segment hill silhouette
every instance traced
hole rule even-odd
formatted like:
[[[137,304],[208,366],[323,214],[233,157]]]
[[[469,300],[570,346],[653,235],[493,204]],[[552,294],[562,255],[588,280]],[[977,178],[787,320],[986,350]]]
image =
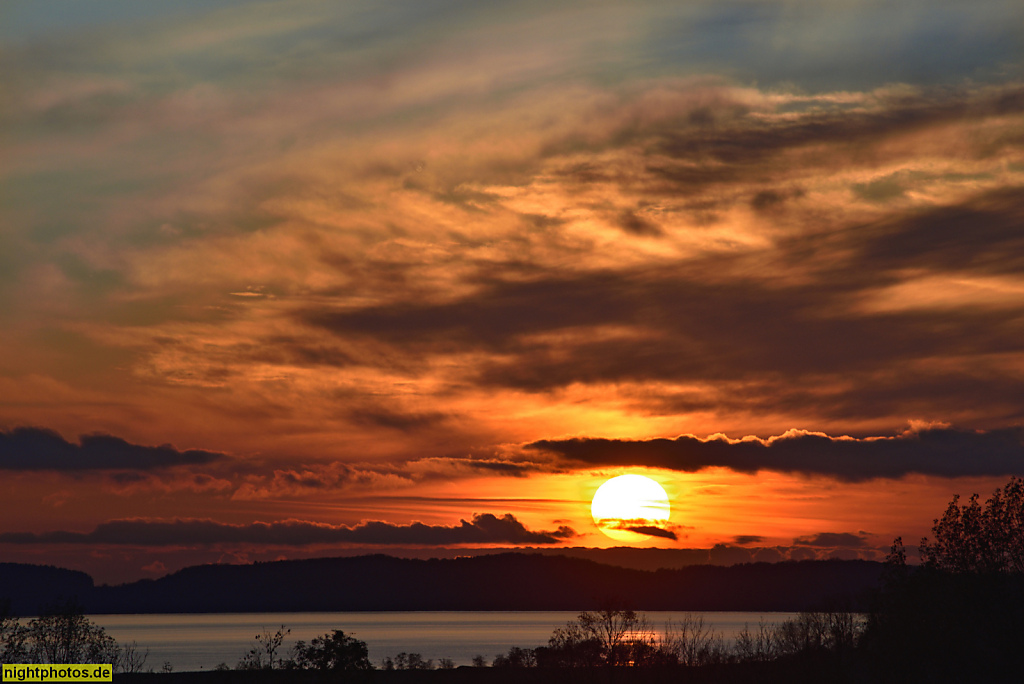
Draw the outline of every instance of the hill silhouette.
[[[45,565],[37,565],[14,563],[0,563],[0,611],[5,603],[5,599],[10,601],[9,609],[16,615],[36,614],[42,606],[54,603],[57,599],[92,596],[95,589],[93,580],[87,573]]]
[[[866,591],[878,584],[883,565],[877,562],[828,560],[715,566],[703,565],[648,571],[605,565],[584,559],[534,554],[511,553],[486,556],[423,560],[398,558],[382,555],[268,562],[248,565],[206,565],[187,568],[156,580],[144,580],[116,586],[95,586],[85,573],[40,566],[0,563],[0,599],[9,598],[15,614],[30,615],[57,598],[76,598],[88,613],[172,613],[322,611],[427,611],[594,610],[613,602],[639,610],[706,610],[801,611],[841,598],[853,609],[864,609]]]

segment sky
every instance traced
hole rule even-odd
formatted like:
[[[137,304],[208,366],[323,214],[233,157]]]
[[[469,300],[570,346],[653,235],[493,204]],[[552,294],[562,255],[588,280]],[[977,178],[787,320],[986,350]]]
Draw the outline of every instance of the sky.
[[[497,548],[621,547],[597,528],[589,510],[593,494],[610,476],[645,474],[667,490],[671,519],[657,527],[637,525],[629,545],[677,550],[705,563],[830,557],[882,559],[896,535],[915,545],[955,494],[988,496],[1024,468],[1024,6],[1017,0],[493,1],[74,2],[6,0],[0,10],[0,559],[84,569],[103,583],[159,576],[187,565],[376,552],[428,556]]]

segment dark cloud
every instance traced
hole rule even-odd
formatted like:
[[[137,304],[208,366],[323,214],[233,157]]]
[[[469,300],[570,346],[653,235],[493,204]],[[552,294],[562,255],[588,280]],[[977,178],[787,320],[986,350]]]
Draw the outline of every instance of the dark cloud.
[[[475,476],[481,472],[514,477],[525,477],[532,473],[541,472],[551,472],[554,468],[549,464],[519,460],[513,461],[500,458],[465,457],[432,457],[407,461],[406,463],[379,468],[378,472],[387,473],[420,479],[441,478],[445,479],[464,474]]]
[[[680,163],[676,164],[667,160],[660,159],[650,162],[646,167],[648,175],[642,188],[644,195],[663,196],[667,195],[678,196],[700,195],[711,186],[739,183],[752,174],[736,166],[724,165],[709,161]]]
[[[549,463],[504,460],[499,458],[431,457],[394,463],[366,464],[354,467],[339,461],[309,464],[294,468],[275,468],[271,474],[249,473],[244,482],[233,494],[234,499],[259,499],[284,497],[302,497],[318,492],[327,492],[344,489],[351,495],[352,490],[364,487],[372,489],[384,487],[389,489],[432,480],[452,480],[465,477],[478,477],[481,473],[522,479],[534,473],[558,470]],[[458,498],[460,502],[476,501],[474,499]],[[212,487],[215,483],[211,482],[206,485]]]
[[[753,412],[784,409],[840,418],[910,415],[960,415],[968,405],[982,407],[996,425],[1016,422],[1024,417],[1019,397],[1019,382],[1003,373],[986,373],[984,364],[969,368],[932,362],[944,358],[1024,352],[1024,302],[990,307],[871,309],[857,304],[904,282],[908,270],[940,274],[973,269],[985,273],[1018,273],[1024,269],[1024,245],[1018,227],[1024,219],[1017,188],[983,194],[958,205],[899,213],[873,224],[830,229],[781,239],[770,259],[805,272],[801,278],[770,282],[757,276],[764,254],[692,258],[675,264],[557,274],[509,266],[501,276],[482,271],[474,278],[472,294],[439,303],[398,302],[357,308],[306,307],[297,318],[338,338],[393,350],[396,357],[423,358],[433,354],[484,352],[476,366],[466,367],[466,382],[542,392],[578,383],[703,382],[726,388],[721,394],[685,400],[651,397],[644,408],[674,413],[718,408]],[[589,335],[588,331],[603,325],[638,331],[628,336]],[[770,205],[782,192],[767,191],[762,200]],[[741,383],[743,392],[727,392],[727,382]],[[580,334],[544,336],[554,331]]]
[[[68,442],[56,432],[44,429],[23,427],[0,433],[0,470],[46,470],[69,471],[98,470],[150,470],[183,465],[207,464],[225,457],[220,453],[198,450],[180,451],[170,445],[152,447],[133,444],[114,436],[98,434],[81,436],[78,444]]]
[[[817,553],[813,549],[806,547],[796,547],[791,550],[789,554],[789,558],[796,561],[805,560],[814,560],[818,558]]]
[[[970,271],[978,273],[1018,274],[1024,270],[1024,232],[1020,229],[1024,221],[1024,187],[1010,187],[987,193],[962,204],[932,208],[862,228],[859,238],[864,240],[858,263],[877,269],[895,270],[915,268],[951,271]]]
[[[739,535],[733,538],[733,542],[738,545],[747,545],[762,542],[764,537],[756,535]]]
[[[632,532],[643,535],[678,540],[677,534],[669,528],[653,525],[649,519],[603,519],[599,521],[599,525],[608,529]]]
[[[250,343],[243,345],[239,344],[229,350],[233,356],[253,361],[278,365],[291,365],[313,367],[325,365],[339,367],[352,365],[356,362],[350,355],[339,349],[292,335],[269,335],[258,344]]]
[[[720,543],[714,545],[709,551],[709,559],[710,563],[718,565],[731,565],[751,562],[753,557],[753,549],[744,548]]]
[[[593,274],[580,279],[546,279],[523,282],[485,281],[477,294],[457,301],[433,305],[400,303],[349,311],[308,310],[300,314],[302,321],[341,335],[367,335],[392,344],[436,351],[476,348],[498,350],[519,348],[518,336],[563,328],[596,324],[607,318],[594,308],[595,302],[588,289],[596,285],[601,293],[615,285],[616,276],[609,274]],[[627,301],[611,303],[610,318],[616,318],[620,307],[629,306]]]
[[[660,537],[674,540],[678,540],[676,533],[670,530],[650,525],[628,525],[617,528],[619,529],[649,536]]]
[[[525,477],[532,473],[551,469],[547,466],[538,463],[508,461],[493,459],[443,459],[454,466],[473,470],[517,477]]]
[[[617,224],[621,229],[630,234],[642,237],[661,237],[665,234],[661,227],[654,223],[639,216],[635,213],[631,211],[624,211],[618,218]]]
[[[885,202],[906,197],[906,187],[893,177],[887,177],[872,182],[859,184],[855,184],[851,187],[858,196],[869,201],[880,202]]]
[[[825,144],[834,146],[836,154],[896,136],[914,133],[951,122],[1017,114],[1024,111],[1024,88],[1012,85],[1004,90],[976,93],[939,89],[911,94],[883,95],[877,108],[860,111],[833,110],[801,116],[791,123],[770,122],[755,124],[748,118],[736,117],[725,125],[720,122],[713,128],[702,127],[699,132],[669,129],[660,133],[658,142],[650,151],[674,159],[686,160],[687,165],[661,167],[666,177],[671,177],[671,169],[687,170],[694,161],[725,163],[730,168],[748,175],[760,171],[756,165],[787,150]],[[698,177],[686,175],[687,184],[704,180]],[[831,164],[835,161],[822,157],[818,163]]]
[[[785,197],[779,193],[771,190],[768,190],[759,192],[751,199],[750,203],[752,208],[758,211],[763,211],[770,210],[779,206],[785,201]]]
[[[800,546],[828,547],[861,548],[866,546],[865,540],[862,536],[848,533],[837,533],[823,532],[815,535],[796,538],[793,543]]]
[[[582,153],[551,160],[551,176],[571,191],[611,183],[630,200],[610,219],[630,234],[669,237],[681,223],[692,233],[694,214],[714,215],[746,202],[760,221],[792,224],[763,248],[689,255],[676,261],[586,269],[588,251],[579,252],[581,268],[552,270],[535,263],[465,261],[459,296],[367,298],[374,305],[331,307],[326,298],[293,314],[330,338],[320,346],[372,349],[359,363],[390,367],[401,358],[407,373],[434,355],[458,354],[473,361],[456,366],[465,385],[547,392],[574,385],[619,385],[658,383],[659,391],[637,399],[630,408],[649,415],[691,413],[807,416],[807,422],[886,419],[891,428],[910,417],[941,418],[985,428],[1024,421],[1018,378],[972,360],[1024,353],[1024,303],[1005,298],[992,305],[898,299],[894,305],[874,305],[917,276],[959,280],[965,275],[1015,275],[1024,271],[1021,187],[994,189],[996,156],[1021,145],[1002,120],[1024,114],[1024,89],[1018,85],[973,88],[890,89],[850,94],[851,102],[778,105],[791,116],[762,118],[719,84],[678,103],[678,115],[627,124],[577,150],[619,149],[597,164]],[[879,201],[959,183],[944,205],[917,200],[887,202],[865,223],[862,210],[821,213],[803,199],[816,192],[814,179],[912,158],[920,137],[931,131],[987,169],[905,170],[849,186],[850,196]],[[377,415],[373,412],[352,414],[363,422],[403,429],[426,428],[433,415]],[[378,278],[412,287],[408,269]],[[707,387],[690,395],[672,394],[671,384]],[[554,240],[561,225],[528,227]],[[643,211],[653,196],[658,206],[658,226]],[[627,335],[592,334],[594,328],[629,330]],[[980,188],[972,198],[962,192],[967,182]]]
[[[1024,427],[987,431],[972,431],[936,427],[907,432],[895,437],[853,439],[793,431],[779,437],[733,441],[718,438],[700,439],[689,434],[674,439],[632,440],[589,439],[546,440],[528,444],[527,448],[548,452],[568,461],[589,465],[642,465],[692,472],[711,466],[725,467],[742,472],[769,470],[836,477],[845,481],[860,481],[876,478],[897,478],[912,472],[947,477],[1008,475],[1024,473]]]
[[[400,525],[376,521],[362,523],[353,527],[296,520],[288,520],[269,523],[231,524],[207,520],[188,520],[176,519],[172,521],[118,520],[101,524],[89,533],[62,531],[39,533],[0,533],[0,543],[17,544],[101,544],[143,546],[169,546],[223,544],[249,544],[295,546],[315,544],[356,544],[379,545],[403,544],[426,545],[479,544],[505,543],[510,544],[554,544],[577,536],[573,529],[564,525],[551,532],[530,531],[510,513],[500,517],[492,514],[476,514],[469,523],[463,519],[458,526],[441,526],[418,523]]]
[[[752,562],[766,562],[773,563],[785,560],[786,556],[777,548],[757,548],[752,556]]]
[[[352,311],[306,311],[303,320],[341,335],[363,335],[413,350],[438,353],[470,349],[519,354],[512,361],[485,366],[481,381],[539,389],[573,382],[639,378],[723,377],[750,371],[805,371],[809,373],[863,367],[882,361],[933,354],[953,344],[982,347],[989,343],[1018,347],[1021,324],[994,312],[977,311],[951,320],[947,312],[871,315],[821,315],[838,298],[856,294],[864,282],[845,283],[840,274],[834,282],[767,288],[759,281],[708,282],[709,271],[734,267],[735,263],[692,264],[684,273],[675,267],[587,273],[522,282],[488,282],[474,295],[454,302],[432,305],[395,304]],[[539,333],[592,327],[607,324],[629,325],[659,333],[630,339],[558,341],[573,348],[572,363],[543,344],[525,338]],[[946,334],[937,338],[934,333],[940,325]]]

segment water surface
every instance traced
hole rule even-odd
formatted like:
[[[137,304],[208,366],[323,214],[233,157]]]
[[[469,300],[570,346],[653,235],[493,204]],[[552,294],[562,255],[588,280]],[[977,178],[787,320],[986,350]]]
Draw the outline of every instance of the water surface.
[[[223,662],[233,668],[254,643],[255,636],[266,630],[274,633],[282,624],[291,630],[284,643],[282,655],[286,656],[297,640],[308,641],[337,628],[367,643],[371,662],[379,667],[385,657],[393,657],[401,652],[419,653],[426,659],[450,658],[458,665],[469,665],[475,655],[481,655],[489,662],[512,646],[533,647],[546,644],[552,632],[577,616],[578,612],[532,612],[387,612],[196,614],[100,615],[89,617],[123,645],[135,640],[142,651],[150,650],[145,666],[160,670],[164,662],[169,662],[175,671],[209,670]],[[700,612],[706,622],[730,641],[747,625],[755,630],[760,620],[770,623],[780,622],[795,615],[790,613]],[[683,612],[644,612],[653,628],[660,631],[669,620],[679,621]]]

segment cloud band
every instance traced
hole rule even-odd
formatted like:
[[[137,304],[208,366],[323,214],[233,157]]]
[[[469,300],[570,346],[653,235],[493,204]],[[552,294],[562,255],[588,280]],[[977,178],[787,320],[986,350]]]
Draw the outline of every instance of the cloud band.
[[[949,477],[972,476],[999,476],[1024,472],[1024,429],[1016,427],[987,431],[971,431],[945,427],[932,427],[908,431],[893,437],[835,437],[820,433],[792,430],[775,437],[732,440],[718,434],[705,439],[685,434],[674,439],[624,440],[585,438],[534,441],[527,448],[548,452],[568,461],[589,465],[640,465],[692,472],[709,467],[724,467],[741,472],[767,470],[829,476],[852,482],[880,478],[896,478],[912,473]]]

